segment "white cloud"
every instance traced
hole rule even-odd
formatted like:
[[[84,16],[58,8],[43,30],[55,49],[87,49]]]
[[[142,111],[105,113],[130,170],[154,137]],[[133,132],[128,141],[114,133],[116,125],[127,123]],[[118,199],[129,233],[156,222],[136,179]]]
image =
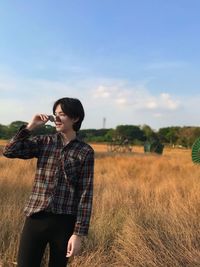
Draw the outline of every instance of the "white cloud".
[[[120,124],[131,124],[138,125],[147,124],[155,128],[171,125],[176,125],[192,123],[192,124],[199,123],[199,115],[198,104],[200,100],[200,96],[195,98],[190,97],[186,99],[182,96],[171,95],[167,91],[156,94],[151,92],[148,88],[148,84],[142,83],[128,83],[127,81],[110,79],[89,79],[73,81],[67,81],[33,80],[20,78],[13,75],[9,77],[9,75],[5,76],[0,76],[0,85],[2,85],[0,92],[0,124],[8,124],[15,120],[20,120],[29,121],[35,113],[51,113],[54,101],[61,97],[67,96],[79,98],[82,101],[86,111],[86,117],[83,124],[83,128],[101,128],[104,116],[106,119],[106,127],[114,127]]]
[[[161,113],[155,113],[152,115],[156,118],[162,118],[163,116],[163,114]]]
[[[160,101],[161,99],[160,103],[162,106],[170,110],[177,110],[175,109],[179,108],[180,104],[180,101],[176,100],[173,100],[171,96],[167,93],[161,93],[160,96]]]
[[[127,107],[132,106],[133,109],[162,110],[174,110],[178,109],[180,105],[180,101],[174,98],[168,93],[163,93],[156,95],[152,95],[149,90],[145,87],[140,85],[132,85],[122,84],[118,85],[116,80],[114,85],[101,85],[93,91],[93,97],[100,101],[105,98],[109,99],[110,104],[115,105],[122,107],[122,106]]]
[[[128,104],[127,101],[128,100],[124,97],[120,97],[122,98],[117,98],[116,101],[117,105],[122,105],[123,106],[127,104]]]
[[[111,95],[110,94],[109,90],[105,87],[101,85],[96,89],[96,91],[94,93],[94,97],[97,98],[107,98]]]
[[[149,100],[146,104],[146,108],[149,109],[156,109],[157,107],[157,105],[156,100]]]

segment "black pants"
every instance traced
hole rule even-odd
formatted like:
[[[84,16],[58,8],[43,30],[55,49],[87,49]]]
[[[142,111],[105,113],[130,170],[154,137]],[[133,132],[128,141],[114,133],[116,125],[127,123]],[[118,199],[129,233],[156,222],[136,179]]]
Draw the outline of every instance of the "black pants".
[[[67,253],[67,244],[69,239],[73,232],[74,228],[75,220],[75,216],[69,215],[60,215],[44,212],[40,212],[26,218],[21,237],[18,254],[18,267],[39,267],[46,247],[49,242],[50,252],[49,267],[65,267],[67,264],[66,251]]]

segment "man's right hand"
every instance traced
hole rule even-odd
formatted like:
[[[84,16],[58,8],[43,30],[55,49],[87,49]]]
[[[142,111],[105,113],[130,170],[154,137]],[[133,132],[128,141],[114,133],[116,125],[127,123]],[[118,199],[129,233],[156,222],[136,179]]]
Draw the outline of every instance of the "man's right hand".
[[[26,129],[30,130],[30,131],[35,129],[43,125],[49,120],[49,116],[46,114],[37,114],[32,118],[32,122],[31,120],[26,127]]]

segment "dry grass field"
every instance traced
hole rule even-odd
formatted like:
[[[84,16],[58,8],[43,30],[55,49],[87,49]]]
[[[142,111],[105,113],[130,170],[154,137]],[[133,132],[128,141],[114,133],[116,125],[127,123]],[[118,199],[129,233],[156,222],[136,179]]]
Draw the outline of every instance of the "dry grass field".
[[[107,154],[105,145],[93,145],[96,153],[94,200],[93,211],[89,236],[84,242],[82,254],[70,260],[69,267],[182,267],[200,267],[200,167],[192,164],[189,150],[176,150],[164,149],[164,154],[160,156],[151,154],[144,154],[141,147],[134,147],[132,153],[126,154]],[[1,216],[0,225],[0,251],[1,267],[15,266],[18,241],[24,218],[22,211],[29,194],[34,175],[35,160],[26,161],[14,159],[8,159],[1,157],[0,162],[1,175],[0,180],[0,212]],[[44,259],[43,266],[47,266]]]

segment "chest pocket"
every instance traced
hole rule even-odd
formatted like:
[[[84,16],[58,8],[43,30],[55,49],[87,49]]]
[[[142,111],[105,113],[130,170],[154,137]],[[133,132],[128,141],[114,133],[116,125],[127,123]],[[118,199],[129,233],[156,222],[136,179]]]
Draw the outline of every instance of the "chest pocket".
[[[77,183],[79,179],[80,173],[80,161],[77,159],[70,157],[69,157],[65,160],[64,165],[65,176],[67,180],[70,184],[71,184],[75,186]]]

